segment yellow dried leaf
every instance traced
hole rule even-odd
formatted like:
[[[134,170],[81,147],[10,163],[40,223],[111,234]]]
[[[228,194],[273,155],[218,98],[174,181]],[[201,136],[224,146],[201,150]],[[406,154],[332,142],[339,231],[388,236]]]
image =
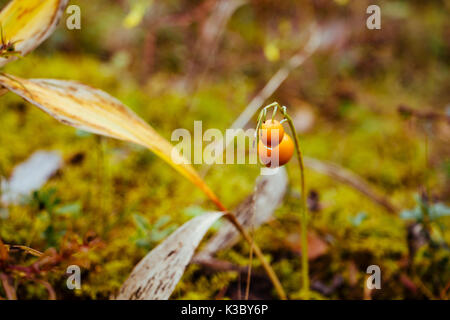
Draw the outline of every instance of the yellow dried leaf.
[[[12,0],[0,13],[0,23],[3,31],[3,35],[5,44],[10,43],[15,43],[14,46],[15,51],[19,51],[22,56],[27,54],[34,49],[52,34],[67,4],[68,0]],[[16,57],[0,58],[0,68]]]
[[[201,189],[221,210],[225,210],[215,195],[204,182],[195,170],[169,142],[158,134],[154,129],[118,100],[102,91],[73,81],[69,81],[46,79],[24,79],[11,75],[1,74],[0,79],[0,85],[15,93],[44,111],[63,123],[83,130],[135,143],[147,147],[167,162]]]

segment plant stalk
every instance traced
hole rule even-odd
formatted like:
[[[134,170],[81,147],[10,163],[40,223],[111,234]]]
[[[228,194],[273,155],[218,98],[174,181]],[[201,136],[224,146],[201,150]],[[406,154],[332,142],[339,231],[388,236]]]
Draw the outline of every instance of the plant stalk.
[[[216,198],[213,201],[220,210],[226,212],[224,216],[229,222],[233,224],[238,231],[248,243],[261,263],[270,280],[274,286],[277,293],[281,300],[286,300],[287,298],[286,294],[276,274],[270,265],[265,258],[259,246],[255,243],[250,235],[238,221],[234,214],[230,213],[222,203]]]
[[[252,238],[249,234],[242,226],[238,221],[234,215],[228,212],[225,216],[236,228],[253,249],[254,252],[260,261],[267,274],[274,286],[277,293],[282,300],[286,300],[287,298],[286,294],[277,276],[272,268],[265,258],[261,250],[258,245],[254,242]]]
[[[282,108],[278,102],[273,102],[263,108],[258,119],[256,130],[258,133],[262,122],[265,118],[268,108],[274,107],[274,112],[272,115],[272,120],[277,109],[280,109],[284,117],[283,121],[287,121],[294,138],[296,153],[299,165],[301,178],[301,239],[302,257],[301,261],[302,271],[302,285],[301,296],[305,299],[309,299],[310,288],[309,281],[308,249],[307,232],[307,216],[306,197],[304,171],[304,163],[300,145],[292,118],[287,113],[285,105]],[[257,145],[259,142],[259,134],[257,134]]]
[[[303,158],[299,142],[293,122],[291,117],[285,112],[283,112],[286,119],[292,132],[296,149],[296,153],[299,165],[301,178],[301,238],[302,272],[302,280],[303,284],[302,291],[302,295],[305,299],[309,299],[309,271],[308,252],[307,229],[307,218],[306,195],[305,185],[304,170],[304,165]]]

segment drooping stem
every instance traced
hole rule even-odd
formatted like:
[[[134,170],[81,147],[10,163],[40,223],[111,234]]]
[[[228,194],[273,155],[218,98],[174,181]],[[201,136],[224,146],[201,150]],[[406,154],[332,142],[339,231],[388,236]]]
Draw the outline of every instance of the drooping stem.
[[[301,226],[301,238],[302,258],[301,262],[302,272],[302,285],[301,296],[305,299],[309,299],[309,270],[308,253],[307,230],[307,218],[306,195],[305,185],[304,168],[304,163],[300,145],[292,119],[287,112],[286,107],[281,107],[277,102],[273,102],[262,109],[257,123],[256,132],[260,129],[261,123],[261,115],[266,114],[269,108],[274,107],[275,110],[280,108],[280,111],[284,117],[284,121],[288,122],[290,129],[292,133],[295,145],[296,153],[299,165],[301,180]],[[257,144],[259,141],[259,134],[257,134]],[[274,114],[272,116],[273,119]]]
[[[303,282],[302,295],[305,299],[309,299],[309,271],[308,252],[307,229],[307,217],[306,196],[303,158],[299,142],[293,122],[291,117],[286,113],[285,108],[283,108],[283,114],[287,120],[293,136],[296,149],[296,153],[299,165],[300,170],[301,182],[301,243],[302,253],[301,251],[302,259],[302,280]]]

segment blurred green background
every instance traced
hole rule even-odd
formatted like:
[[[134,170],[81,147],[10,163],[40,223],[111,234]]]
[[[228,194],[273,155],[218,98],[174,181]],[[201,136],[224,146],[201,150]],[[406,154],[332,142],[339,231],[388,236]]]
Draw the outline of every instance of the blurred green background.
[[[306,175],[309,197],[319,204],[317,210],[310,210],[311,251],[318,253],[310,259],[310,275],[315,299],[401,299],[405,298],[448,299],[450,283],[450,220],[449,216],[450,138],[450,42],[449,1],[375,1],[381,7],[381,30],[368,30],[366,8],[372,1],[350,1],[250,0],[246,1],[192,0],[145,1],[109,0],[84,1],[69,1],[81,7],[81,30],[67,30],[64,16],[56,32],[30,55],[6,66],[3,71],[27,78],[71,79],[99,88],[120,99],[168,139],[175,128],[193,129],[194,120],[203,120],[203,128],[227,129],[272,76],[294,55],[304,49],[312,23],[317,24],[327,42],[291,74],[266,102],[277,101],[287,106],[294,118],[305,155],[337,164],[358,174],[399,208],[393,215],[349,186],[308,169]],[[41,251],[53,252],[61,258],[53,267],[32,276],[49,284],[58,299],[107,299],[114,295],[139,260],[177,227],[196,215],[214,207],[203,195],[165,163],[141,147],[93,135],[62,125],[38,109],[10,93],[0,98],[0,175],[8,179],[16,165],[38,150],[59,150],[66,164],[47,183],[23,204],[4,207],[0,219],[0,239],[5,243],[26,245]],[[255,230],[255,238],[275,269],[289,295],[294,298],[300,287],[300,251],[295,240],[298,236],[299,174],[294,160],[287,167],[291,185],[281,207],[274,214],[276,220]],[[215,272],[198,265],[190,265],[171,298],[176,299],[239,298],[245,287],[245,277],[233,271]],[[251,193],[260,168],[254,165],[218,165],[212,167],[204,179],[228,207],[233,208]],[[14,278],[19,299],[48,298],[49,291],[43,285],[18,273]],[[219,253],[219,258],[245,267],[249,262],[249,247],[242,241],[232,249]],[[66,288],[65,267],[75,261],[83,266],[82,290],[71,291]],[[256,271],[249,298],[276,299],[269,281]],[[373,263],[382,268],[382,290],[365,293],[366,267]],[[16,266],[30,266],[36,259],[22,253],[13,256]],[[0,297],[6,294],[0,285]]]

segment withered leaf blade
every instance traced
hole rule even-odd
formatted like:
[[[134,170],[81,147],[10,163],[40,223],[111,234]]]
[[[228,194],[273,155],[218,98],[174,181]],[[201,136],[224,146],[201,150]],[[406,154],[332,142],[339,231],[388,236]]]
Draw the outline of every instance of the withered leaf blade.
[[[204,236],[213,223],[223,216],[223,212],[211,212],[195,218],[187,222],[173,233],[162,243],[154,249],[138,263],[127,280],[124,283],[117,297],[120,300],[167,300],[170,296],[183,274],[186,267],[189,263],[197,247]]]
[[[3,36],[5,44],[9,43],[14,44],[14,50],[19,52],[22,57],[33,50],[52,34],[58,23],[69,0],[14,0],[4,7],[0,13],[0,22],[3,32]],[[0,58],[0,68],[17,57],[13,56],[6,58]]]
[[[63,123],[87,131],[135,143],[147,147],[168,163],[197,186],[215,203],[219,203],[215,195],[204,182],[195,170],[169,142],[158,134],[154,129],[118,100],[103,91],[72,81],[45,79],[25,79],[10,75],[2,74],[0,78],[0,85],[15,93]]]
[[[272,175],[259,176],[255,188],[255,192],[245,199],[234,211],[237,218],[243,227],[248,228],[252,227],[256,228],[270,220],[275,210],[280,204],[286,192],[288,183],[288,179],[286,171],[284,167],[276,168],[276,173]],[[226,222],[212,239],[206,244],[204,249],[194,259],[198,261],[212,257],[217,251],[229,248],[235,244],[239,240],[240,236],[238,232],[231,223]]]

